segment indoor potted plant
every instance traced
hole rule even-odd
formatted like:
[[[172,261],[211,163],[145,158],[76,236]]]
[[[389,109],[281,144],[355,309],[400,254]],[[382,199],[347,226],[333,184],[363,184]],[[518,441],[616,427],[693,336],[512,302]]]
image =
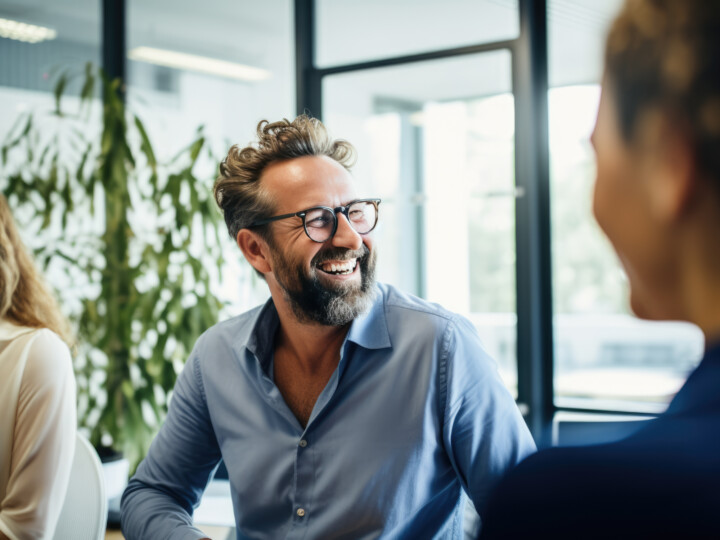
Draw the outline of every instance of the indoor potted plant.
[[[22,227],[31,232],[36,258],[43,265],[77,331],[78,343],[75,352],[79,421],[102,456],[112,449],[123,453],[132,472],[144,455],[166,412],[169,396],[178,372],[199,334],[217,321],[222,303],[211,293],[211,283],[222,264],[219,228],[220,215],[212,198],[212,168],[200,177],[195,172],[200,156],[210,154],[201,128],[192,141],[168,163],[159,163],[141,119],[129,112],[120,95],[120,81],[109,81],[98,70],[88,64],[81,80],[77,112],[68,113],[65,92],[70,78],[66,71],[55,84],[55,111],[42,117],[23,113],[2,146],[0,185]],[[103,100],[95,98],[99,89]]]

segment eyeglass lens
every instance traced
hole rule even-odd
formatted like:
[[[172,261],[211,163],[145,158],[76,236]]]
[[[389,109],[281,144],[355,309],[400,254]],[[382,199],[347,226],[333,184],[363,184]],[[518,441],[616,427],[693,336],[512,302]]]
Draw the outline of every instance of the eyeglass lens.
[[[337,217],[335,213],[327,209],[318,208],[310,211],[305,214],[305,228],[309,237],[316,242],[323,242],[328,240],[332,234],[336,223]],[[377,221],[377,211],[374,203],[361,201],[351,205],[348,209],[348,214],[349,222],[353,229],[360,234],[367,234],[374,228]]]

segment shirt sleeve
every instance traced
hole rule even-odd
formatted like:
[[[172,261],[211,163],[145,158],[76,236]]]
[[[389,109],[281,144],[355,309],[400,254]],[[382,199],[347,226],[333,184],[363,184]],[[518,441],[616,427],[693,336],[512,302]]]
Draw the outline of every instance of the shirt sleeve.
[[[166,420],[152,444],[146,457],[139,466],[123,495],[121,505],[121,522],[123,534],[127,540],[144,539],[191,539],[206,538],[205,534],[192,526],[192,513],[221,457],[219,447],[211,423],[203,388],[197,345],[176,383]]]
[[[536,449],[533,439],[511,395],[500,378],[495,361],[485,352],[473,325],[466,318],[458,317],[449,324],[444,337],[444,358],[445,378],[443,439],[450,459],[464,488],[481,517],[490,492],[503,475]]]
[[[64,502],[74,455],[76,435],[76,390],[71,357],[68,348],[57,335],[48,330],[41,330],[34,338],[29,350],[20,386],[13,436],[11,467],[5,496],[0,505],[0,528],[8,537],[19,540],[52,537]]]

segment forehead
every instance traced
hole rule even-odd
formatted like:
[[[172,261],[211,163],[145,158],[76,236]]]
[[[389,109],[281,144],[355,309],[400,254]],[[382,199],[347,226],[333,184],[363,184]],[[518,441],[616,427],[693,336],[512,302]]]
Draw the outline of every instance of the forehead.
[[[305,156],[300,158],[274,163],[268,166],[263,173],[261,180],[264,189],[268,195],[275,203],[278,214],[298,211],[313,206],[320,205],[334,207],[346,203],[355,198],[355,192],[352,177],[346,169],[334,160],[325,156]]]

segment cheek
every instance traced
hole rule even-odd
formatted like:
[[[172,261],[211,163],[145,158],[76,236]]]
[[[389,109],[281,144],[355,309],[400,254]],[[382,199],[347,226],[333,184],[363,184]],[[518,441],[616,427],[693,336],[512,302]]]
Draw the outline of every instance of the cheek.
[[[374,247],[374,240],[373,238],[372,233],[367,235],[362,236],[362,239],[363,243],[372,254]]]
[[[598,167],[598,177],[594,191],[593,210],[598,223],[614,248],[627,275],[630,287],[630,300],[632,311],[641,318],[655,318],[661,310],[658,305],[664,290],[671,281],[672,263],[664,246],[663,237],[659,224],[653,221],[653,217],[648,200],[638,177],[631,175],[621,176],[620,171]]]
[[[621,190],[619,185],[623,183],[621,178],[618,178],[621,172],[615,164],[598,159],[596,178],[594,186],[593,199],[593,211],[595,218],[599,225],[606,235],[611,236],[614,229],[618,221],[622,217],[620,213],[622,210],[622,198],[628,195],[627,190]]]
[[[302,252],[297,257],[295,260],[296,264],[301,267],[306,274],[314,272],[314,262],[315,258],[322,249],[323,244],[319,244],[311,241],[308,243],[304,244]]]
[[[618,252],[636,249],[644,226],[643,219],[646,210],[641,187],[630,162],[622,155],[616,153],[604,159],[598,159],[597,172],[593,196],[593,213],[598,224]]]
[[[603,231],[607,234],[605,224],[606,195],[600,171],[598,171],[598,175],[595,182],[593,189],[592,209],[595,220]]]

